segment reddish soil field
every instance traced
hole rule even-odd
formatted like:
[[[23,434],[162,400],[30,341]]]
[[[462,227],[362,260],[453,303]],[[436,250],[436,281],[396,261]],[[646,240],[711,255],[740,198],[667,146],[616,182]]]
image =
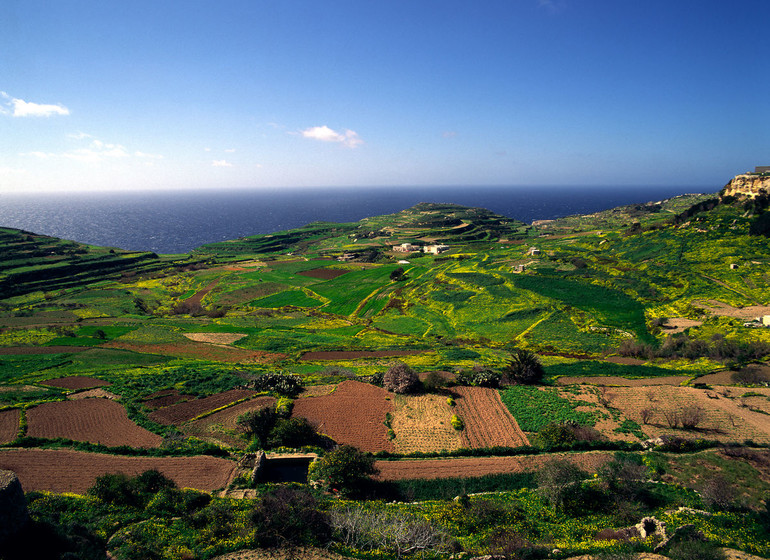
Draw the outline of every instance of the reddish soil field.
[[[178,424],[188,421],[200,415],[237,401],[251,397],[257,394],[256,391],[241,389],[234,389],[225,392],[198,399],[191,400],[165,407],[155,411],[149,415],[150,419],[156,422],[167,425]]]
[[[219,279],[216,279],[203,289],[198,292],[186,300],[184,302],[195,305],[200,305],[204,297],[219,283]]]
[[[731,385],[736,383],[733,380],[733,375],[737,372],[731,371],[724,371],[702,376],[696,381],[712,385]],[[766,382],[770,380],[770,366],[762,364],[751,364],[739,371],[742,373],[750,373],[756,376],[757,380]]]
[[[456,403],[455,412],[463,421],[465,426],[461,433],[464,447],[473,448],[482,448],[498,446],[511,447],[529,445],[529,441],[515,419],[501,401],[498,391],[490,388],[457,386],[451,390],[456,396]]]
[[[211,344],[190,341],[174,343],[154,344],[141,344],[124,341],[116,340],[101,346],[110,348],[121,349],[142,353],[156,354],[176,357],[200,359],[230,363],[270,363],[285,358],[284,354],[271,353],[227,346],[219,346]]]
[[[150,469],[156,469],[176,482],[180,488],[188,487],[206,491],[222,488],[226,485],[235,466],[235,462],[208,456],[178,457],[128,457],[55,449],[0,449],[0,468],[15,471],[25,491],[42,491],[83,493],[95,483],[96,477],[109,473],[123,473],[132,476]]]
[[[531,472],[538,469],[545,463],[555,458],[569,460],[588,473],[595,473],[601,465],[612,459],[612,454],[605,452],[591,452],[587,453],[528,456],[450,458],[442,459],[409,459],[393,461],[376,461],[375,465],[380,471],[378,478],[382,480],[425,479],[467,477],[475,477],[492,474]]]
[[[173,405],[182,402],[188,401],[195,398],[194,396],[190,395],[181,394],[175,389],[170,389],[153,394],[148,396],[147,400],[144,400],[143,403],[146,407],[153,410]]]
[[[52,438],[63,438],[79,441],[85,441],[109,446],[158,447],[162,441],[162,437],[140,427],[129,419],[124,408],[116,402],[108,399],[98,398],[45,403],[27,410],[28,429],[26,434],[31,437]]]
[[[318,268],[316,269],[308,270],[296,273],[299,275],[318,279],[327,280],[333,279],[337,277],[341,276],[349,272],[349,270],[336,269],[324,268]]]
[[[381,450],[395,452],[395,446],[387,437],[387,429],[384,423],[386,413],[393,411],[390,394],[383,389],[369,384],[351,380],[347,380],[339,384],[335,392],[329,395],[299,399],[295,401],[292,415],[307,418],[318,430],[341,444],[350,444],[364,451],[374,452]]]
[[[655,386],[666,385],[673,386],[678,386],[689,380],[692,376],[672,376],[638,379],[629,379],[621,377],[609,376],[565,377],[557,378],[557,384],[564,385],[587,384],[601,386],[613,386],[632,387]]]
[[[18,432],[20,423],[20,409],[9,409],[11,410],[0,411],[0,444],[8,443],[14,440]]]
[[[75,390],[106,386],[112,385],[110,382],[94,378],[83,376],[70,376],[43,381],[41,384],[61,388]]]
[[[306,352],[300,358],[300,360],[312,361],[319,360],[349,360],[365,358],[376,358],[400,356],[418,355],[427,352],[422,350],[393,350],[389,351],[328,351]]]
[[[237,448],[245,448],[247,441],[237,435],[238,429],[236,424],[238,417],[250,411],[275,406],[276,398],[264,396],[244,402],[235,405],[184,425],[183,430],[186,434],[204,438],[212,438]]]

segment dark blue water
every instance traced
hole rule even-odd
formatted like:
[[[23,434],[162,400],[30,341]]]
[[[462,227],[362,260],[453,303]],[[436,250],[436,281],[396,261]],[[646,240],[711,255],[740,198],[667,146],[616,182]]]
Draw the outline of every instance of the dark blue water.
[[[621,205],[658,200],[681,194],[714,190],[707,187],[451,187],[384,188],[363,187],[311,189],[200,191],[182,191],[18,195],[0,194],[0,226],[11,227],[91,244],[162,253],[185,253],[205,243],[232,239],[248,235],[278,231],[301,226],[313,221],[353,222],[366,217],[397,212],[420,202],[454,203],[487,208],[497,213],[526,222],[593,212]]]

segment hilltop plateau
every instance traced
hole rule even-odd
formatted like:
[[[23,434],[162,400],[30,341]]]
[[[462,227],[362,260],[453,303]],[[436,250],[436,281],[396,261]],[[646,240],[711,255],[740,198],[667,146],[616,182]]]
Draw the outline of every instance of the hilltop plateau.
[[[50,542],[81,557],[150,558],[207,558],[248,548],[324,546],[345,557],[447,557],[462,552],[513,558],[627,555],[657,551],[679,560],[689,554],[718,559],[723,547],[770,557],[770,365],[770,248],[765,177],[736,178],[718,194],[694,194],[528,224],[479,208],[429,203],[352,223],[313,222],[301,228],[204,245],[188,255],[165,255],[91,246],[6,228],[0,229],[0,469],[13,470],[27,493],[30,521],[0,558],[18,558],[37,534],[59,535]],[[307,478],[307,460],[314,486],[283,486],[276,481]]]

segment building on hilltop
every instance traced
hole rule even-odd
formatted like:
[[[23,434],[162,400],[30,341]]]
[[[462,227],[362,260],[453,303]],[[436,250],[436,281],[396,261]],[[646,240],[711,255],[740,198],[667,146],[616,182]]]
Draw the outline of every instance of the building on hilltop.
[[[759,173],[757,174],[766,173],[770,173],[770,166],[755,166],[755,170],[754,173]]]
[[[424,252],[432,254],[439,254],[444,252],[450,249],[450,246],[442,244],[437,245],[433,245],[424,247]]]

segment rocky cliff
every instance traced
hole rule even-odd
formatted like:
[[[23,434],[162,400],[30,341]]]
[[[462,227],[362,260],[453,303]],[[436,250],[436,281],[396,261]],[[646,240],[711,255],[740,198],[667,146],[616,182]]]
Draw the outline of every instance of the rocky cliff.
[[[0,470],[0,544],[12,537],[25,526],[28,520],[28,515],[26,502],[22,487],[16,475],[12,471]]]
[[[770,194],[770,174],[742,174],[735,177],[724,187],[720,193],[721,197],[728,196],[733,196],[739,198],[754,198],[760,194]]]

